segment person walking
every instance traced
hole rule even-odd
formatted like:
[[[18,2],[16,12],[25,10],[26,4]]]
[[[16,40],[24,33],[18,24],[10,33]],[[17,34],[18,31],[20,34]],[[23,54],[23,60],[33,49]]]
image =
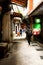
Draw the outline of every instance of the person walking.
[[[32,30],[30,29],[26,31],[26,37],[29,44],[30,45],[31,38],[32,34]]]
[[[22,37],[22,29],[20,29],[20,34]]]

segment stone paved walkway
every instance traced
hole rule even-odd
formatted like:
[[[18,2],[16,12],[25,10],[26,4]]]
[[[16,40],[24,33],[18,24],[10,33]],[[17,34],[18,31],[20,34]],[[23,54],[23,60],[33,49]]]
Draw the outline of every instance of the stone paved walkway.
[[[31,42],[30,46],[27,41],[28,40],[21,40],[23,41],[15,42],[14,41],[13,46],[9,52],[8,52],[6,57],[2,59],[0,59],[0,65],[43,65],[43,47],[40,46],[39,43],[33,42],[34,43]]]

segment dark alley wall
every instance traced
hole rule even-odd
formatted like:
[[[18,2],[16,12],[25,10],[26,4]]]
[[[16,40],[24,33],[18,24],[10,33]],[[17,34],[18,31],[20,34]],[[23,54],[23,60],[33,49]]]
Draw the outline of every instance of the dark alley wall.
[[[1,14],[0,14],[0,42],[2,42],[2,39],[3,39],[3,31],[6,28],[5,32],[6,32],[7,29],[6,27],[7,24],[5,24],[5,22],[7,23],[6,17],[7,17],[8,20],[10,19],[8,17],[10,16],[8,15],[8,17],[7,16],[5,16],[6,13],[9,12],[11,9],[9,5],[10,5],[11,2],[11,0],[0,0],[0,7],[2,7]],[[3,18],[4,18],[4,16],[5,16],[5,20],[3,24]],[[3,28],[4,25],[6,26]],[[5,36],[6,37],[7,34]],[[3,28],[3,29],[2,28]],[[5,34],[5,33],[4,34]]]
[[[2,32],[1,34],[2,28],[2,16],[0,14],[0,43],[2,40]]]
[[[2,41],[11,41],[11,21],[10,16],[10,12],[11,11],[7,12],[3,15],[2,26]]]
[[[39,35],[37,36],[35,36],[35,39],[36,37],[39,42],[43,42],[43,15],[35,15],[37,16],[32,16],[32,20],[31,18],[32,25],[33,25],[35,18],[39,18],[41,21],[40,25],[41,23],[41,31]]]

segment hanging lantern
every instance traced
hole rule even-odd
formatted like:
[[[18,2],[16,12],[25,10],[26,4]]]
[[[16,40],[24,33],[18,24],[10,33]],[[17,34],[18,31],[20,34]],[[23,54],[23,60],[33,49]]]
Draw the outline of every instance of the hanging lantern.
[[[1,5],[0,8],[0,14],[1,16],[2,9]]]
[[[2,6],[0,6],[0,11],[2,11]]]

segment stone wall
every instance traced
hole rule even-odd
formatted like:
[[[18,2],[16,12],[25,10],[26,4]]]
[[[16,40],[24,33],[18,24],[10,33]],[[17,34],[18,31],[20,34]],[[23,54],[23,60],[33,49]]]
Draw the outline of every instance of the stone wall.
[[[8,12],[6,12],[3,17],[2,26],[2,41],[11,41],[11,22],[10,15],[10,11]]]

